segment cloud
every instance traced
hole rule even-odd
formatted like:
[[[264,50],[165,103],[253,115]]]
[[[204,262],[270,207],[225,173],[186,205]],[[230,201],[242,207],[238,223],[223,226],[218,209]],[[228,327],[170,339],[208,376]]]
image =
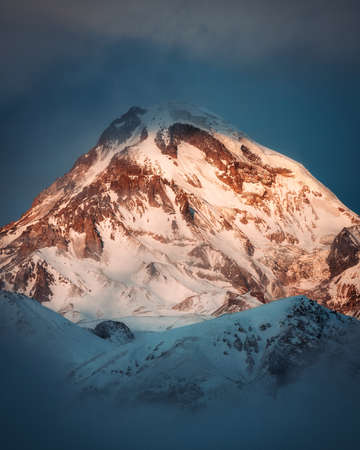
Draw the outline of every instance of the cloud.
[[[356,448],[359,441],[358,412],[359,385],[358,378],[351,372],[347,372],[342,364],[324,363],[323,359],[318,367],[309,368],[290,384],[282,386],[273,394],[256,385],[243,386],[230,401],[225,390],[214,403],[196,410],[177,408],[166,402],[143,403],[134,401],[129,405],[119,399],[111,390],[79,394],[80,386],[69,383],[69,378],[64,378],[65,368],[50,348],[32,347],[31,340],[24,342],[14,331],[0,341],[1,359],[3,369],[0,373],[1,410],[0,414],[2,450],[19,449],[39,450],[75,448],[79,450],[103,449],[112,450],[175,450],[192,449],[203,450],[276,449],[299,450],[338,449],[347,450]],[[342,359],[336,355],[336,362]]]
[[[16,0],[4,8],[5,17],[16,26],[30,26],[41,27],[45,24],[59,26],[69,31],[79,33],[87,33],[111,39],[132,38],[145,38],[161,44],[177,45],[190,51],[211,53],[215,50],[226,52],[229,45],[234,54],[228,56],[239,57],[256,58],[267,53],[300,46],[309,47],[319,55],[324,54],[334,57],[340,57],[358,50],[360,46],[358,23],[360,8],[355,0],[306,0],[301,2],[288,0],[251,0],[226,0],[222,2],[205,0],[192,1],[188,0],[137,0],[127,1],[110,0],[103,2],[92,0],[65,1],[60,2],[41,0],[28,1]]]
[[[191,57],[244,65],[274,64],[285,55],[296,60],[298,55],[310,63],[319,62],[342,64],[352,62],[360,53],[360,35],[359,26],[360,6],[356,0],[306,0],[302,1],[280,0],[226,0],[222,2],[207,0],[192,1],[188,0],[109,0],[102,2],[95,0],[60,1],[38,0],[14,0],[2,5],[0,23],[2,31],[0,46],[4,64],[1,82],[9,84],[9,89],[22,88],[29,80],[36,79],[38,72],[61,61],[97,53],[99,58],[102,49],[126,39],[132,39],[183,51]]]

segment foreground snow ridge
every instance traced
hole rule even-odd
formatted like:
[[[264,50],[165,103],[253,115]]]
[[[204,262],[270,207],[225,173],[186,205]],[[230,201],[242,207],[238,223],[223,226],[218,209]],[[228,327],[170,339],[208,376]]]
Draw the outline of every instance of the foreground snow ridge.
[[[170,403],[183,407],[196,407],[239,395],[250,386],[266,388],[267,392],[274,392],[282,386],[296,381],[306,371],[335,361],[337,366],[348,368],[359,364],[358,352],[354,351],[359,341],[360,325],[357,320],[329,310],[302,296],[288,298],[245,311],[194,324],[163,331],[130,331],[126,326],[106,326],[106,333],[114,332],[114,340],[107,334],[105,339],[98,337],[90,330],[81,328],[35,301],[20,295],[1,291],[0,300],[0,338],[10,341],[23,341],[27,352],[55,355],[64,371],[62,376],[79,391],[91,395],[113,395],[122,403],[137,401]],[[126,339],[119,338],[119,330],[123,331]],[[19,359],[26,355],[17,354]]]

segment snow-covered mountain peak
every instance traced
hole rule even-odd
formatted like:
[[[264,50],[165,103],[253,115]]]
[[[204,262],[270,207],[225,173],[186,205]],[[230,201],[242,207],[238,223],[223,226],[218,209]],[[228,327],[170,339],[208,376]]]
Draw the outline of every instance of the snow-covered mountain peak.
[[[113,121],[100,137],[95,147],[78,159],[71,170],[38,196],[29,210],[18,221],[0,229],[0,287],[25,293],[51,306],[74,320],[131,316],[201,314],[207,316],[242,310],[288,295],[311,293],[334,275],[329,265],[329,253],[335,238],[345,228],[356,227],[360,219],[348,209],[300,164],[253,141],[210,112],[195,106],[178,103],[170,103],[148,108],[135,106]],[[324,303],[333,299],[325,288]]]
[[[168,102],[162,104],[154,105],[148,108],[144,108],[137,106],[133,106],[125,113],[113,121],[107,129],[102,134],[98,142],[99,145],[121,144],[131,136],[131,134],[156,135],[161,130],[165,130],[177,123],[189,124],[207,131],[221,133],[225,135],[231,135],[239,138],[241,134],[227,124],[218,116],[206,109],[192,104],[179,102]]]

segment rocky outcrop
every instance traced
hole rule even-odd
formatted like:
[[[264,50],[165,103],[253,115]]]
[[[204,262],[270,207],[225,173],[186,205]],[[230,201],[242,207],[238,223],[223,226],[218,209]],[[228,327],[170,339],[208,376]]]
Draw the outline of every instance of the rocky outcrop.
[[[116,143],[120,144],[124,142],[129,139],[136,128],[141,124],[141,120],[139,117],[147,111],[145,109],[134,106],[135,107],[130,108],[128,112],[124,114],[118,119],[114,120],[111,124],[102,134],[98,142],[98,145],[108,145]]]
[[[127,325],[122,322],[115,321],[111,320],[107,320],[100,323],[96,325],[96,327],[92,330],[94,334],[103,339],[105,339],[117,344],[124,344],[132,341],[135,337],[134,335]]]
[[[32,294],[34,298],[41,302],[49,301],[52,294],[51,287],[54,283],[54,278],[46,269],[45,264],[38,264],[36,270],[36,277]]]
[[[332,277],[336,276],[345,270],[355,265],[359,262],[360,242],[360,226],[352,226],[354,227],[345,228],[337,235],[332,244],[329,255],[327,259]]]
[[[97,230],[94,221],[89,217],[85,217],[84,222],[85,243],[84,252],[84,257],[92,257],[95,259],[100,259],[101,254],[103,247],[103,243],[100,234]]]
[[[40,262],[28,261],[22,263],[15,274],[11,275],[9,272],[4,281],[4,287],[6,286],[5,281],[12,283],[16,292],[26,293],[37,299],[40,302],[45,302],[50,300],[52,295],[52,287],[55,283],[55,279],[46,262]]]
[[[222,306],[211,314],[216,317],[225,314],[233,313],[243,311],[251,308],[250,304],[236,293],[232,292],[227,292],[225,301]]]

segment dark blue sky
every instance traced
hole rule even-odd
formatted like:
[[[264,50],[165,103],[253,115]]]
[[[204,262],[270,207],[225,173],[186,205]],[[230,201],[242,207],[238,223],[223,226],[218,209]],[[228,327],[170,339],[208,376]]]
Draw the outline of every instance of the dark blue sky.
[[[155,0],[131,2],[64,1],[57,5],[41,0],[28,1],[16,0],[0,5],[0,16],[2,67],[0,75],[0,96],[1,192],[0,225],[16,219],[29,207],[34,197],[44,188],[70,168],[77,157],[93,146],[106,125],[133,105],[145,106],[169,100],[188,101],[211,109],[262,144],[279,151],[301,162],[348,206],[360,214],[359,150],[360,56],[359,7],[355,1],[320,0],[297,2],[278,0],[267,2],[263,0],[214,2],[202,0],[196,2]]]

